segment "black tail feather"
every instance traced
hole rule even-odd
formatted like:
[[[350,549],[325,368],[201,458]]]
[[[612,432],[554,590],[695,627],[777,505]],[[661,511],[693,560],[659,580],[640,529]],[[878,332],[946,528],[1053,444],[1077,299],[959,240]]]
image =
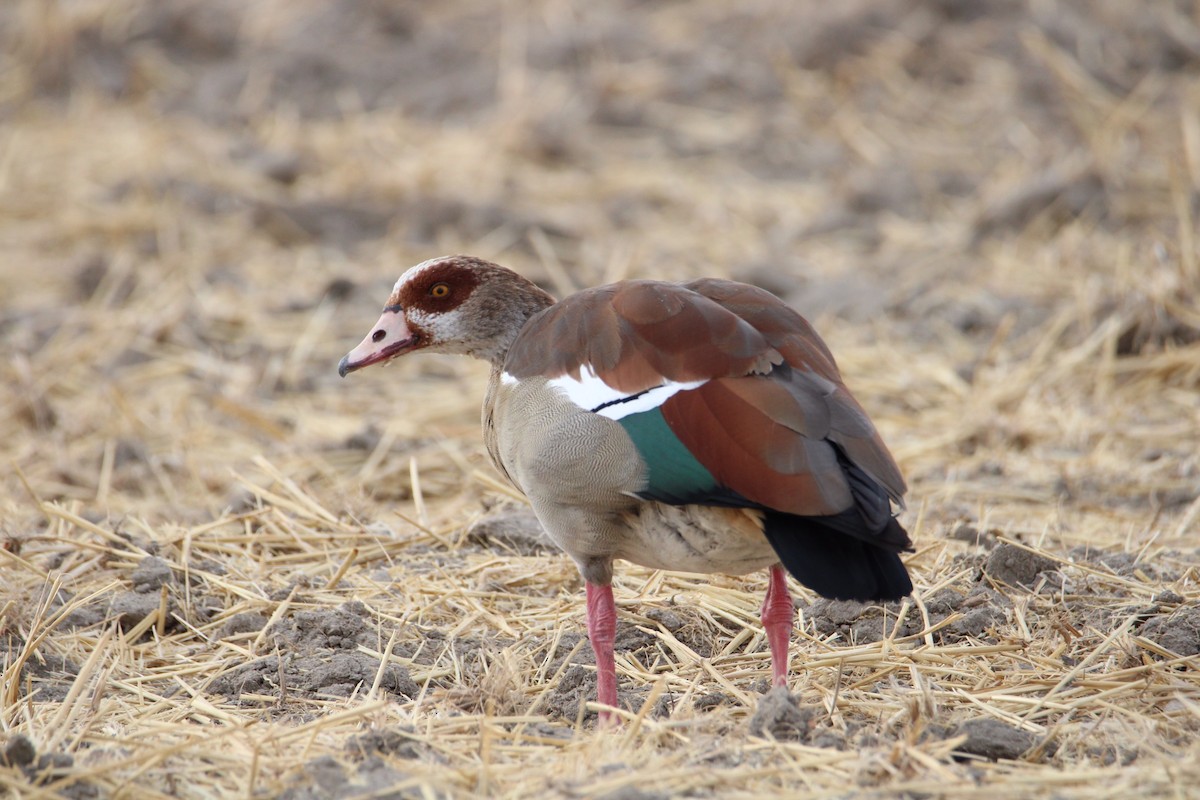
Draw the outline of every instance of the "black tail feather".
[[[828,517],[804,517],[772,511],[765,512],[764,532],[785,567],[798,581],[824,597],[849,600],[897,600],[911,593],[913,585],[897,551],[911,547],[908,535],[894,518],[889,518],[883,530],[873,533],[867,530],[861,514],[853,507],[846,512]]]

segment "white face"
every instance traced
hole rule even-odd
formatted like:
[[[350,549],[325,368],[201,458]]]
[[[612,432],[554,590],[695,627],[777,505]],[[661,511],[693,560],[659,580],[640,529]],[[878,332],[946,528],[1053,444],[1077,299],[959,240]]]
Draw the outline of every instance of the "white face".
[[[441,344],[460,341],[470,334],[465,327],[466,320],[460,308],[445,312],[429,312],[419,308],[411,308],[405,311],[405,316],[410,327],[421,331],[427,342],[427,349],[437,350]]]
[[[403,354],[421,349],[461,352],[470,352],[471,331],[466,327],[471,315],[461,305],[469,299],[479,279],[470,269],[448,258],[430,259],[406,271],[397,282],[380,318],[360,344],[349,353],[339,366],[339,372],[343,375],[372,364],[385,363]]]
[[[474,354],[492,333],[487,324],[487,314],[481,314],[475,295],[477,288],[488,280],[490,272],[468,257],[451,256],[427,260],[407,270],[396,283],[387,307],[402,313],[408,327],[416,337],[417,345],[413,348],[444,352]]]
[[[499,363],[520,328],[531,315],[551,304],[554,300],[527,281],[508,270],[474,257],[461,255],[430,259],[407,270],[396,283],[377,325],[338,368],[344,373],[421,349],[469,355]]]

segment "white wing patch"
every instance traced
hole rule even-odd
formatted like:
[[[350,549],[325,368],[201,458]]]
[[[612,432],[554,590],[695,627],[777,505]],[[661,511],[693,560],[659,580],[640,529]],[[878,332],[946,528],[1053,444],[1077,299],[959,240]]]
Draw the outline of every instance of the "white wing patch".
[[[619,391],[606,384],[587,364],[581,370],[579,380],[567,375],[548,380],[548,385],[561,392],[576,405],[605,417],[616,420],[632,414],[644,412],[659,407],[669,398],[680,391],[692,390],[704,384],[707,380],[684,382],[666,381],[660,385],[641,392],[632,394]]]

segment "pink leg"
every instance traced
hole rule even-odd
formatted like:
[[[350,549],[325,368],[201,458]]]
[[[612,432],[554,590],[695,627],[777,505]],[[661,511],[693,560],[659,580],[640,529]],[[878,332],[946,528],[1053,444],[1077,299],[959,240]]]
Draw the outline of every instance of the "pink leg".
[[[786,584],[786,573],[781,565],[776,564],[769,569],[770,579],[768,589],[760,617],[767,635],[772,660],[773,686],[785,686],[787,681],[789,648],[794,614],[793,602]]]
[[[595,655],[597,667],[597,699],[600,704],[617,708],[618,700],[616,684],[615,661],[613,648],[616,629],[616,612],[611,585],[603,585],[586,582],[587,604],[587,622],[589,635]],[[603,723],[612,720],[612,715],[602,711],[599,719]]]

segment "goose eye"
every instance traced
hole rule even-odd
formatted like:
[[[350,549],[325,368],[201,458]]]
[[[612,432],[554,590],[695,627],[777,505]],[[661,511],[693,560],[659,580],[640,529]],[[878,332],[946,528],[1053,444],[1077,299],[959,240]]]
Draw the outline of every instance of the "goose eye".
[[[436,283],[429,290],[429,295],[435,298],[444,298],[450,294],[450,288],[448,284],[444,283]]]

